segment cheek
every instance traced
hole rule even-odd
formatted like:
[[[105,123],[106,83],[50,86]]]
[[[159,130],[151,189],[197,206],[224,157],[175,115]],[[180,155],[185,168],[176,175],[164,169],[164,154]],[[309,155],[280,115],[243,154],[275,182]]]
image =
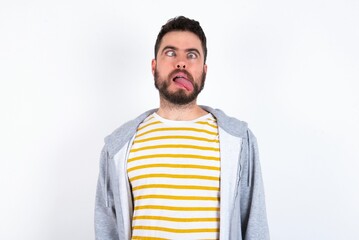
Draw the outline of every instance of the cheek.
[[[198,80],[199,77],[200,79],[203,73],[204,73],[204,69],[202,68],[201,68],[197,70],[196,69],[195,76]]]
[[[157,69],[158,71],[162,71],[163,72],[168,71],[169,68],[170,70],[170,64],[166,62],[159,62],[161,63],[157,64]]]

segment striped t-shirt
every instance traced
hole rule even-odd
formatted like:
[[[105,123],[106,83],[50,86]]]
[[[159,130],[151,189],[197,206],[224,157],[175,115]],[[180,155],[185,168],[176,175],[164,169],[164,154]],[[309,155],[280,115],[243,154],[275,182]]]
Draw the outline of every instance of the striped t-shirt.
[[[219,211],[220,201],[219,197],[220,175],[220,158],[218,128],[215,119],[210,113],[192,121],[173,121],[164,119],[155,113],[145,119],[138,129],[128,158],[127,169],[133,195],[134,207],[132,226],[132,239],[219,239]]]

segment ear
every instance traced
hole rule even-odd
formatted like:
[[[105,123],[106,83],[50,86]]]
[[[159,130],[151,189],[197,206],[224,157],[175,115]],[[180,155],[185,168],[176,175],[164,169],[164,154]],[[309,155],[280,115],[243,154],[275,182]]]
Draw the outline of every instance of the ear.
[[[151,65],[152,70],[152,74],[155,75],[156,65],[157,64],[156,59],[153,59]]]
[[[206,75],[207,73],[207,64],[204,64],[203,70]]]

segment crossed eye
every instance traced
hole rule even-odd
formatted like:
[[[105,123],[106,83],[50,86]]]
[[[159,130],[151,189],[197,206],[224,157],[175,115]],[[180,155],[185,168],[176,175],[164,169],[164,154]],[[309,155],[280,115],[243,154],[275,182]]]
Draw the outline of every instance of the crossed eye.
[[[190,59],[194,59],[198,58],[198,55],[194,52],[188,52],[187,54],[187,58]],[[176,56],[176,52],[174,50],[170,50],[165,52],[166,56],[170,57],[174,57]]]
[[[170,51],[166,51],[166,53],[165,54],[170,57],[172,57],[176,56],[175,51],[171,50]]]
[[[189,52],[187,55],[188,58],[191,59],[196,59],[198,57],[196,53],[194,52]]]

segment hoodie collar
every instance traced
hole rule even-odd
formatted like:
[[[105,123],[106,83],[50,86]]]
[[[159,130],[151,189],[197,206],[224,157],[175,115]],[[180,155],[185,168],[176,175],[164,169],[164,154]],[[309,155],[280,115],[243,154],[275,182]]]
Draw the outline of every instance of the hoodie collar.
[[[113,157],[123,146],[127,142],[132,138],[141,122],[142,122],[151,114],[157,111],[159,109],[151,109],[138,116],[137,118],[126,123],[117,129],[111,134],[105,138],[105,142],[109,153],[109,157]],[[214,109],[210,107],[201,105],[200,107],[213,115],[217,120],[219,128],[220,127],[231,135],[245,139],[248,137],[247,132],[248,128],[247,123],[239,120],[235,118],[227,116],[222,110],[218,109]]]

